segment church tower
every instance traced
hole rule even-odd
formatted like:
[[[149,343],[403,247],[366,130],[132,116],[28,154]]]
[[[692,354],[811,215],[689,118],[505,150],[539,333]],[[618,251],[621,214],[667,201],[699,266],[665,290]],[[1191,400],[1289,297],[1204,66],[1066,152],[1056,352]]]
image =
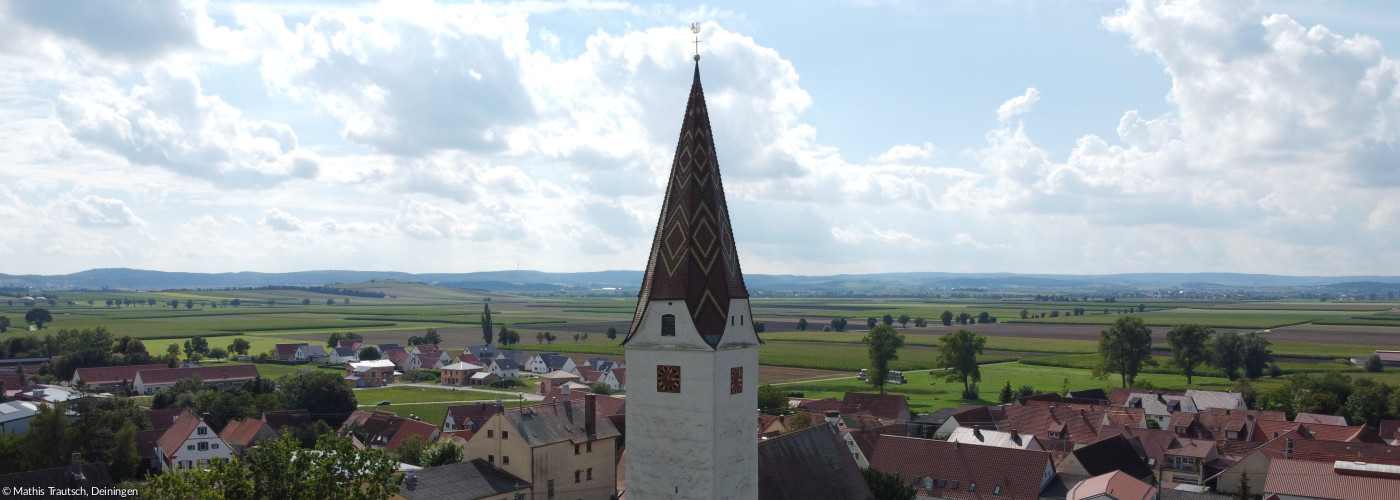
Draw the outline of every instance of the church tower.
[[[758,338],[736,252],[699,73],[697,55],[694,78],[634,319],[624,343],[631,381],[627,393],[626,499],[634,500],[673,499],[757,499],[757,398]]]

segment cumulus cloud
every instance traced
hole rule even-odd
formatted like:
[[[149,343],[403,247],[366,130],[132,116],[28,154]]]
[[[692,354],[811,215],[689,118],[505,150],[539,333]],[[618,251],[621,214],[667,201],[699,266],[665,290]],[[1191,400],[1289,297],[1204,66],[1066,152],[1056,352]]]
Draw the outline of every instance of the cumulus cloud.
[[[925,142],[921,145],[906,144],[894,146],[871,160],[876,163],[917,163],[929,160],[940,151],[929,142]]]
[[[298,149],[297,136],[288,125],[271,121],[243,119],[241,111],[217,97],[204,94],[198,78],[190,72],[168,66],[156,66],[143,74],[149,85],[137,85],[124,94],[108,84],[98,89],[66,92],[59,95],[56,107],[58,117],[74,138],[84,143],[119,155],[134,163],[157,166],[226,186],[245,188],[270,186],[294,177],[314,177],[318,170],[314,155]]]
[[[303,231],[307,229],[307,224],[300,219],[292,215],[277,208],[273,208],[265,211],[261,223],[266,226],[276,231],[297,232]]]
[[[136,2],[7,2],[1,9],[15,20],[79,43],[90,50],[109,56],[138,61],[147,60],[178,49],[196,47],[199,42],[198,26],[204,14],[198,3],[190,0],[149,0]]]
[[[1006,101],[998,107],[997,112],[998,120],[1004,122],[1009,121],[1012,117],[1029,112],[1038,101],[1040,97],[1040,92],[1034,88],[1028,88],[1024,94],[1013,98]]]
[[[76,217],[79,225],[94,227],[125,227],[145,225],[145,221],[140,218],[121,200],[90,195],[80,199],[71,199],[66,201],[65,205]]]

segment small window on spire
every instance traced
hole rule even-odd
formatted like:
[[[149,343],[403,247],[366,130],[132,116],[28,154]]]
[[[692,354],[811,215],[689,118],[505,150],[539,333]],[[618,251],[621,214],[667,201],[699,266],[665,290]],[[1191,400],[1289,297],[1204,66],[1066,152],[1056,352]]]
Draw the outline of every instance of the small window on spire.
[[[675,336],[675,316],[671,314],[662,315],[662,319],[661,336]]]

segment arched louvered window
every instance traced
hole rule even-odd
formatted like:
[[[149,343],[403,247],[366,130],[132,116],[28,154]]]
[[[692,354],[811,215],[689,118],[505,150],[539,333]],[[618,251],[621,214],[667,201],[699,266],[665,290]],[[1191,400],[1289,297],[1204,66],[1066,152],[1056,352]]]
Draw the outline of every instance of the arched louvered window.
[[[671,314],[662,315],[662,319],[661,336],[675,336],[675,316]]]

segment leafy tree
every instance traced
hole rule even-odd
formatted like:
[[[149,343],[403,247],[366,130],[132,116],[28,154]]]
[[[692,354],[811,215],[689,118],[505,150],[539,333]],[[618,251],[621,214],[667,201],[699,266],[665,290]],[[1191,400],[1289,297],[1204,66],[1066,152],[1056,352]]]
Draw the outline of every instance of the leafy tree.
[[[953,312],[945,310],[940,316],[941,321],[944,326],[950,326],[954,317]]]
[[[883,500],[914,500],[917,496],[914,487],[902,480],[898,475],[886,473],[872,467],[861,468],[862,476],[876,499]]]
[[[617,328],[613,327],[609,327],[606,333],[607,338],[611,340],[615,340],[618,334]]]
[[[223,348],[219,347],[211,348],[209,354],[211,358],[216,359],[224,359],[228,357],[228,352]]]
[[[806,331],[808,327],[808,324],[805,318],[800,318],[796,324],[796,331]],[[6,320],[0,320],[0,324],[4,324],[2,322]]]
[[[915,326],[921,328],[925,327],[927,325],[927,321],[926,319],[921,317],[917,317],[914,321],[915,322]]]
[[[1140,313],[1145,312],[1145,304],[1139,304],[1138,308],[1137,306],[1137,311]]]
[[[264,441],[243,456],[227,461],[213,461],[206,470],[190,470],[177,474],[164,474],[154,477],[141,492],[148,498],[175,498],[235,500],[270,498],[297,500],[327,499],[364,500],[389,498],[399,491],[398,480],[394,473],[396,464],[391,457],[379,450],[357,450],[345,439],[324,435],[316,442],[315,453],[305,453],[296,437],[285,436],[279,439]]]
[[[338,347],[339,341],[343,339],[340,332],[334,332],[329,335],[327,342],[327,347],[332,349]]]
[[[309,305],[310,303],[310,299],[308,298],[304,298],[302,302],[302,305]]]
[[[872,367],[869,379],[883,395],[885,382],[889,372],[889,362],[898,359],[897,350],[904,345],[904,336],[899,334],[890,325],[879,325],[871,330],[862,340],[868,347],[868,353]]]
[[[518,331],[514,330],[508,330],[504,336],[497,341],[503,345],[511,345],[519,343],[521,337]],[[588,338],[586,333],[583,336],[584,339]]]
[[[1365,371],[1374,373],[1383,371],[1384,365],[1378,354],[1372,354],[1367,360],[1364,365]],[[0,324],[4,323],[4,319],[0,319]]]
[[[872,329],[880,322],[874,317],[870,317],[868,318],[867,319],[867,323],[868,329]]]
[[[6,316],[0,315],[0,333],[5,333],[11,325],[11,320]]]
[[[840,332],[844,331],[847,325],[847,320],[844,318],[835,318],[830,322],[831,328],[835,331]]]
[[[1242,364],[1247,378],[1256,379],[1263,375],[1268,365],[1273,359],[1269,346],[1271,342],[1257,332],[1249,332],[1242,337]]]
[[[205,354],[209,354],[209,344],[205,338],[197,336],[186,342],[184,351],[188,355],[194,353]]]
[[[902,328],[906,328],[908,324],[911,320],[910,316],[906,314],[901,314],[897,320],[900,324]]]
[[[987,311],[983,311],[979,313],[977,322],[984,324],[991,322],[991,316]]]
[[[1004,386],[999,394],[999,402],[1003,404],[1010,403],[1014,399],[1014,395],[1013,390],[1008,379]]]
[[[543,342],[545,337],[544,332],[537,332],[536,337],[537,342],[538,344],[542,344]]]
[[[964,385],[964,390],[968,392],[971,388],[970,382],[980,382],[980,369],[977,363],[977,355],[982,354],[986,341],[986,337],[964,329],[960,329],[944,335],[940,338],[936,361],[936,367],[946,369],[946,381],[961,381]]]
[[[422,466],[426,468],[436,467],[458,463],[463,461],[464,455],[464,450],[462,445],[454,439],[441,439],[428,446],[422,453]]]
[[[30,421],[26,437],[31,445],[28,450],[28,463],[31,469],[42,469],[62,466],[68,464],[70,451],[74,448],[71,438],[69,419],[66,414],[68,408],[64,403],[53,405],[39,405],[39,411]]]
[[[1243,338],[1237,332],[1225,332],[1216,337],[1211,349],[1211,361],[1214,366],[1223,370],[1229,380],[1234,381],[1239,377],[1239,372],[1244,363],[1243,356]]]
[[[241,355],[246,355],[251,347],[250,342],[242,337],[237,337],[232,342],[229,351],[237,353]]]
[[[885,314],[882,319],[883,324],[887,325],[892,326],[894,322],[894,317],[890,314]]]
[[[766,330],[766,323],[754,321],[753,323],[753,327],[756,333],[764,333]]]
[[[970,323],[973,317],[970,313],[964,312],[957,315],[957,322],[962,325],[965,325]]]
[[[1040,393],[1033,386],[1029,385],[1021,385],[1017,390],[1016,397],[1026,397],[1033,396]]]
[[[439,345],[443,341],[440,335],[435,328],[428,328],[425,335],[423,339],[427,344],[431,344],[435,346]]]
[[[798,410],[789,419],[786,427],[788,432],[792,432],[812,427],[815,422],[813,417],[810,412],[803,410]]]
[[[412,435],[405,439],[400,444],[395,452],[395,457],[399,462],[422,466],[424,452],[428,446],[427,440],[419,435]]]
[[[556,336],[549,332],[545,332],[544,334],[544,338],[545,340],[548,344],[552,344],[555,339],[556,341],[557,337]]]
[[[185,303],[186,310],[187,309],[192,309],[194,305],[192,299],[188,299]]]
[[[1096,376],[1103,376],[1109,373],[1120,374],[1122,386],[1126,388],[1136,377],[1144,365],[1156,366],[1157,362],[1151,357],[1151,330],[1144,325],[1140,317],[1134,316],[1122,316],[1110,328],[1102,331],[1099,346],[1101,360],[1095,371]]]
[[[345,384],[340,374],[326,371],[312,371],[285,376],[277,385],[277,395],[284,408],[304,408],[317,418],[334,427],[338,427],[358,407],[354,392]]]
[[[1029,311],[1025,309],[1022,309],[1019,314],[1020,314],[1021,319],[1028,319],[1029,315]]]
[[[1187,379],[1187,384],[1191,384],[1196,367],[1205,362],[1209,355],[1208,347],[1210,339],[1215,332],[1212,327],[1193,324],[1182,324],[1174,327],[1167,333],[1166,338],[1172,352],[1172,364],[1180,368]]]
[[[133,421],[126,421],[114,437],[114,447],[111,451],[109,458],[109,472],[113,479],[118,482],[135,478],[141,461],[140,455],[137,448],[136,437],[138,426]]]
[[[489,303],[484,305],[484,311],[480,318],[480,324],[482,328],[484,343],[487,344],[492,344],[493,325]]]
[[[499,335],[497,336],[503,336],[507,334],[508,330],[508,328],[504,324],[500,327],[499,331]],[[550,338],[551,342],[552,344],[552,338],[551,340]]]
[[[780,415],[788,413],[790,409],[787,395],[782,391],[776,387],[770,384],[760,384],[758,387],[757,398],[760,411],[767,414]]]
[[[1352,424],[1359,425],[1366,425],[1376,429],[1379,425],[1380,420],[1388,416],[1388,397],[1391,391],[1390,387],[1369,378],[1356,378],[1354,382],[1354,389],[1345,402],[1344,408]]]
[[[326,301],[326,305],[330,306],[335,304],[335,300],[332,298],[327,298]]]
[[[44,327],[44,323],[53,322],[52,316],[48,309],[42,308],[33,308],[28,311],[25,316],[26,322],[35,324],[37,329],[41,329]]]

